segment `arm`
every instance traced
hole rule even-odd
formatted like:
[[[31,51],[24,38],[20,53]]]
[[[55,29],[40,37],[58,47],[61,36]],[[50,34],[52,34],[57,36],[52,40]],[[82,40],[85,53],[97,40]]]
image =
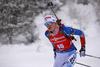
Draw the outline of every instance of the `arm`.
[[[62,28],[66,33],[67,34],[71,35],[69,34],[74,35],[79,35],[80,36],[81,46],[80,53],[80,57],[85,56],[85,37],[83,31],[82,31],[78,29],[74,29],[74,28],[62,26]]]
[[[85,36],[83,32],[82,30],[81,32],[81,30],[69,27],[62,26],[62,28],[65,32],[67,34],[72,35],[70,34],[75,35],[79,35],[80,36],[81,46],[84,47],[85,45]]]
[[[76,29],[75,30],[75,31],[73,35],[79,35],[80,36],[81,46],[84,47],[85,47],[86,42],[85,41],[85,36],[83,32],[83,31]]]
[[[79,53],[81,58],[83,56],[84,58],[85,55],[85,37],[83,31],[76,29],[75,30],[74,35],[79,35],[80,37],[81,44],[81,48],[79,52],[81,53]]]
[[[55,44],[52,44],[54,53],[54,58],[56,58],[56,49],[54,45]],[[45,33],[45,36],[49,39],[47,30]]]

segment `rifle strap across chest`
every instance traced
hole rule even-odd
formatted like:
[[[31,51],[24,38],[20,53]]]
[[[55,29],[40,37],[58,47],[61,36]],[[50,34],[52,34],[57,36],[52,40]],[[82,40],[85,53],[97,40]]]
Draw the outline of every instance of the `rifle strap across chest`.
[[[59,29],[64,36],[69,40],[70,40],[70,38],[64,31],[60,26]],[[50,36],[50,32],[49,31],[47,35],[49,39]]]
[[[60,26],[59,29],[64,36],[69,40],[70,40],[70,38],[64,31]]]

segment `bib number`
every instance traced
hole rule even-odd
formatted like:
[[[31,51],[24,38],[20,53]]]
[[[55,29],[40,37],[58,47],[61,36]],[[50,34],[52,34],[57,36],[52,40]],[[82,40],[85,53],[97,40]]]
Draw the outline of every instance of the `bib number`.
[[[60,49],[63,49],[64,47],[64,45],[62,44],[60,44],[56,46]]]

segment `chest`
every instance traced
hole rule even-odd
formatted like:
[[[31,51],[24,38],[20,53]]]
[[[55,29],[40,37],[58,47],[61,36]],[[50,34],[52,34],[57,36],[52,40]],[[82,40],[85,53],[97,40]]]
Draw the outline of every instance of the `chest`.
[[[49,40],[50,38],[50,42],[54,44],[62,43],[66,41],[67,43],[68,39],[60,32],[60,29],[57,33],[51,34],[50,35]]]

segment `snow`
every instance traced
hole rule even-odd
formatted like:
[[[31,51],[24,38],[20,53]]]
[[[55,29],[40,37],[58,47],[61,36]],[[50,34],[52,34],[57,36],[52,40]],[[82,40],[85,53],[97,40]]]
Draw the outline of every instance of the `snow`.
[[[39,15],[35,18],[35,22],[37,26],[36,34],[38,31],[39,37],[40,40],[37,40],[36,42],[29,45],[21,44],[4,45],[1,45],[0,43],[0,67],[53,67],[54,59],[53,55],[52,46],[48,39],[44,36],[44,35],[46,28],[44,25],[44,20],[43,22],[44,17],[47,13],[48,12],[49,14],[49,11],[45,11],[45,12]],[[57,16],[62,19],[62,23],[64,23],[66,25],[71,26],[75,28],[82,29],[84,32],[86,36],[86,53],[91,55],[100,57],[100,53],[99,51],[100,47],[99,46],[100,36],[99,32],[100,34],[98,27],[99,27],[97,23],[96,18],[97,18],[95,14],[95,11],[92,5],[86,5],[88,6],[74,4],[74,5],[70,6],[72,5],[66,5],[60,8],[61,10],[57,12]],[[88,57],[88,56],[80,58],[78,54],[77,55],[77,62],[84,63],[82,64],[90,65],[92,67],[99,67],[100,65],[100,59],[92,58],[93,57]],[[80,44],[79,37],[76,37],[78,41],[76,42],[74,42],[76,47],[77,47],[79,51],[80,48]],[[77,12],[73,14],[76,16],[72,17],[74,15],[69,15],[70,9],[75,11]],[[76,63],[74,67],[86,67],[84,66],[80,65]],[[82,21],[82,28],[80,28],[80,24]],[[73,8],[73,9],[71,8],[72,6]]]
[[[39,67],[37,66],[42,67],[48,67],[48,65],[51,67],[52,67],[53,62],[54,61],[50,59],[54,59],[53,58],[52,54],[53,55],[52,51],[49,50],[53,49],[47,46],[43,47],[41,45],[40,49],[37,45],[37,42],[36,44],[34,43],[33,45],[29,45],[27,46],[26,44],[26,46],[23,44],[19,45],[15,44],[17,45],[9,45],[11,46],[6,45],[2,46],[1,44],[0,49],[0,67]],[[47,51],[44,50],[45,48],[46,50]]]

